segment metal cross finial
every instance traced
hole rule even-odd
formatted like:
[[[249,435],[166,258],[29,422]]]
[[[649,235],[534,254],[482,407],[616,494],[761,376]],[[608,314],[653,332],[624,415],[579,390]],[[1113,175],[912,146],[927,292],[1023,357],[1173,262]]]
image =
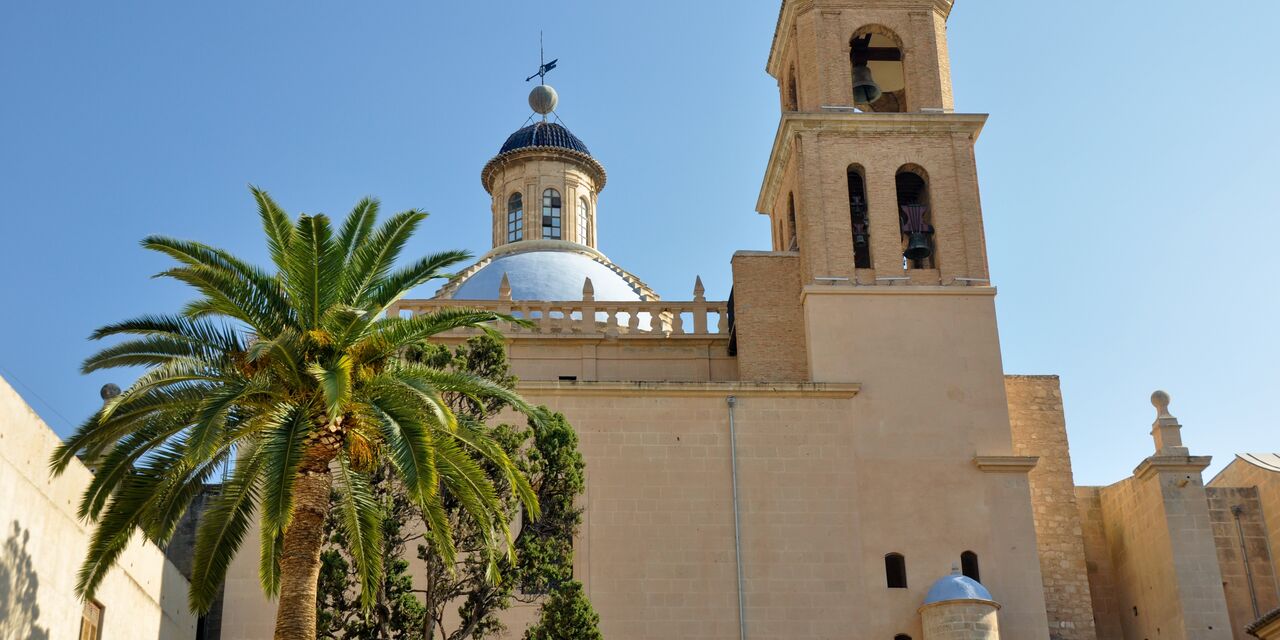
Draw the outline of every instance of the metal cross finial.
[[[540,84],[545,84],[545,74],[556,68],[558,59],[554,59],[550,62],[546,62],[544,53],[542,33],[540,31],[540,67],[536,73],[526,78],[526,82],[530,81],[535,77],[540,78]]]

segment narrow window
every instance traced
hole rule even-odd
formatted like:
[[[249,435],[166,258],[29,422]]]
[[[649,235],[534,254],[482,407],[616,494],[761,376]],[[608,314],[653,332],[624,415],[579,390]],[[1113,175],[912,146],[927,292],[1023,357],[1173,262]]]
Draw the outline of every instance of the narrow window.
[[[788,251],[798,251],[799,249],[795,202],[793,193],[788,193],[788,228],[789,232]]]
[[[577,239],[580,244],[590,244],[589,207],[586,197],[581,197],[578,202],[577,221]]]
[[[934,228],[931,223],[931,212],[928,186],[924,171],[918,167],[908,166],[899,170],[896,177],[896,184],[902,239],[904,266],[909,269],[924,269],[936,267],[933,238]]]
[[[507,242],[513,242],[522,240],[524,236],[524,224],[522,198],[521,193],[514,193],[510,198],[508,202],[507,225]]]
[[[102,619],[104,610],[103,606],[99,603],[95,601],[89,601],[84,603],[79,638],[81,640],[100,640],[101,636]]]
[[[907,580],[905,562],[904,556],[898,553],[890,553],[885,556],[885,565],[887,585],[888,588],[907,588]]]
[[[549,239],[558,239],[562,238],[561,227],[561,196],[557,190],[549,188],[543,192],[542,227],[542,237]]]
[[[855,268],[871,268],[872,264],[870,252],[870,233],[868,213],[868,206],[866,198],[865,185],[861,169],[855,165],[851,165],[847,171],[848,190]]]
[[[981,582],[980,575],[978,558],[977,554],[971,551],[966,551],[961,554],[962,574],[975,581]]]

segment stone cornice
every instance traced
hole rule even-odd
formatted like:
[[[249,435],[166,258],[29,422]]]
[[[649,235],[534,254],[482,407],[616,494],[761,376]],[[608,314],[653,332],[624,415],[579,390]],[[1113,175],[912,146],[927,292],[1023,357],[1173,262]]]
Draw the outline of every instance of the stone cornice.
[[[981,471],[989,473],[1028,473],[1038,464],[1039,456],[986,456],[978,455],[973,458],[974,465]]]
[[[966,134],[976,141],[989,117],[985,114],[914,113],[832,113],[788,113],[783,115],[775,137],[756,207],[758,212],[767,215],[783,179],[783,172],[795,150],[796,138],[803,132],[823,133],[830,132],[868,134],[894,134],[937,135]]]
[[[896,8],[904,10],[919,9],[922,4],[931,4],[934,11],[938,13],[945,19],[949,18],[955,0],[845,0],[838,2],[815,0],[783,0],[775,27],[775,31],[765,69],[773,78],[778,78],[780,74],[781,55],[787,48],[790,42],[791,29],[784,30],[784,25],[793,25],[796,17],[820,4],[823,9],[857,8],[872,4],[887,8]]]
[[[1211,464],[1212,456],[1150,456],[1136,467],[1133,474],[1136,478],[1145,479],[1162,472],[1189,473],[1200,473]]]
[[[533,381],[521,380],[516,387],[523,394],[558,396],[610,396],[615,397],[642,396],[695,397],[737,396],[795,397],[845,399],[854,397],[860,390],[860,384],[852,383],[762,383],[740,382],[608,382],[573,381]]]
[[[1265,640],[1271,640],[1276,638],[1280,638],[1280,608],[1272,610],[1250,624],[1245,628],[1246,632],[1255,637]]]
[[[543,146],[541,147],[524,147],[500,154],[491,159],[482,169],[481,180],[486,192],[492,194],[494,177],[498,170],[513,163],[531,160],[548,160],[574,163],[585,169],[595,183],[595,192],[602,191],[607,181],[607,173],[602,164],[589,154],[559,147]]]
[[[974,286],[956,285],[946,286],[901,284],[903,285],[807,285],[801,290],[801,304],[810,296],[851,295],[922,295],[945,296],[971,296],[992,297],[996,295],[997,289],[991,286]]]
[[[917,609],[917,613],[923,612],[924,610],[939,606],[961,604],[977,604],[989,606],[997,610],[1002,609],[1001,605],[997,602],[990,600],[973,598],[963,599],[948,600],[927,604],[922,606]]]

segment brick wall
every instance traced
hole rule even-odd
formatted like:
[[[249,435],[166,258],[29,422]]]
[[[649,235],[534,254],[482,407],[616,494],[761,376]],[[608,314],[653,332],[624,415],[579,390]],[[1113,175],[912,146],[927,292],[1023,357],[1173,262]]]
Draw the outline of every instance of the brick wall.
[[[1015,455],[1039,456],[1039,462],[1029,476],[1038,548],[1051,638],[1055,640],[1094,640],[1096,636],[1081,519],[1072,473],[1061,393],[1057,376],[1006,376],[1005,380]]]
[[[734,308],[739,374],[743,381],[802,381],[808,379],[808,369],[803,314],[800,304],[799,256],[792,253],[737,252],[732,259],[734,286]]]

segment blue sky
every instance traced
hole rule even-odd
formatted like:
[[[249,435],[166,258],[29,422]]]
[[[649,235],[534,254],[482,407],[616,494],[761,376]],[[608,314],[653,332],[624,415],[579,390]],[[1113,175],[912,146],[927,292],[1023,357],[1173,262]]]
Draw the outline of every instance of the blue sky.
[[[150,279],[166,262],[136,246],[140,238],[155,233],[202,240],[266,262],[247,183],[263,185],[289,210],[341,215],[364,194],[378,195],[387,211],[418,207],[434,214],[410,250],[488,249],[487,198],[477,176],[482,165],[527,117],[525,77],[537,68],[538,29],[545,29],[548,54],[562,61],[550,80],[561,93],[560,116],[606,166],[611,178],[600,199],[600,249],[671,299],[687,298],[699,273],[712,297],[727,296],[732,251],[768,248],[768,224],[752,210],[779,115],[775,82],[762,71],[779,8],[777,0],[606,2],[223,2],[212,3],[134,2],[5,2],[0,7],[0,296],[10,307],[0,318],[0,374],[8,378],[56,431],[65,434],[97,405],[97,389],[113,375],[80,376],[77,365],[95,347],[84,339],[95,326],[141,313],[175,311],[188,294],[172,283]],[[950,22],[950,40],[958,111],[993,114],[977,149],[1006,371],[1062,375],[1077,482],[1099,484],[1122,479],[1151,449],[1149,392],[1168,389],[1192,451],[1215,456],[1215,471],[1236,451],[1280,450],[1272,408],[1278,383],[1276,222],[1280,86],[1271,26],[1280,20],[1280,3],[960,0]]]

